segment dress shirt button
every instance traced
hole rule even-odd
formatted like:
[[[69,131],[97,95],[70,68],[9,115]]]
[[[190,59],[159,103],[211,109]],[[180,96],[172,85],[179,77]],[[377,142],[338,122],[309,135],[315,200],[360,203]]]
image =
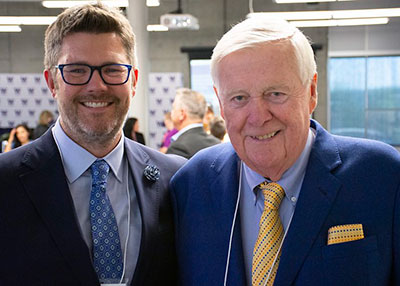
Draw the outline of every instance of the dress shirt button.
[[[297,198],[293,196],[292,198],[291,196],[291,200],[294,204],[297,200]]]

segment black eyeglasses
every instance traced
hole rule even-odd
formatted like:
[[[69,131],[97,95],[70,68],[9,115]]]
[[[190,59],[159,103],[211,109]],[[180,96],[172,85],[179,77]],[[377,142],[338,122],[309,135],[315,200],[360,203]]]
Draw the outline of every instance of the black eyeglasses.
[[[124,84],[128,81],[132,65],[122,64],[107,64],[100,66],[93,66],[85,64],[60,64],[54,67],[59,69],[61,73],[63,80],[66,84],[73,85],[83,85],[87,84],[90,80],[95,70],[99,72],[100,76],[105,84],[112,85],[120,85]]]

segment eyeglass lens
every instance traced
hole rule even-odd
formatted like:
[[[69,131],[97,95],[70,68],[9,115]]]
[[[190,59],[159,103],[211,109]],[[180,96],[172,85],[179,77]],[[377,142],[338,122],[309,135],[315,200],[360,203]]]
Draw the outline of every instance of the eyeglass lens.
[[[84,84],[88,83],[95,69],[87,65],[79,64],[73,64],[71,65],[65,65],[63,68],[63,77],[66,83],[73,84]],[[100,68],[100,74],[102,78],[106,84],[122,84],[126,82],[128,78],[129,74],[129,67],[124,65],[112,64],[108,65],[105,65]]]

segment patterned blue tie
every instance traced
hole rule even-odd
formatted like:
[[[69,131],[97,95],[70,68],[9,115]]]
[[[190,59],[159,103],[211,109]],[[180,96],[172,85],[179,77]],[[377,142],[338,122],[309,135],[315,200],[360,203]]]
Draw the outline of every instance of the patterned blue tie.
[[[89,206],[91,224],[93,248],[93,264],[96,272],[99,278],[100,282],[105,283],[119,282],[121,278],[123,270],[123,260],[120,241],[116,219],[108,196],[106,193],[107,177],[110,167],[104,160],[97,160],[90,167],[92,175],[92,188]]]

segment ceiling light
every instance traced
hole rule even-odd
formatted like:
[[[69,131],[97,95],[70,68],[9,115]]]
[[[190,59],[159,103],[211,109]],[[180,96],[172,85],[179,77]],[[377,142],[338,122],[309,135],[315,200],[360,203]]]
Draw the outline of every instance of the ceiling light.
[[[167,26],[169,30],[199,30],[199,26],[198,19],[192,15],[190,14],[175,14],[169,13],[171,14],[165,14],[160,17],[160,21],[161,25]]]
[[[387,8],[383,9],[374,9],[352,10],[342,10],[320,11],[309,11],[287,12],[262,12],[252,13],[248,14],[248,17],[259,15],[270,16],[276,16],[281,17],[289,21],[292,20],[328,20],[337,19],[360,18],[365,18],[388,17],[400,17],[400,8]]]
[[[338,2],[351,1],[355,1],[353,0],[274,0],[275,3],[280,4],[297,3],[310,3],[327,2]]]
[[[81,4],[93,3],[97,3],[97,1],[62,1],[55,0],[51,1],[42,1],[42,5],[47,8],[66,8]],[[127,0],[115,0],[111,1],[101,1],[101,3],[111,7],[128,7],[129,5],[129,1]]]
[[[0,25],[0,32],[21,32],[21,28],[19,26],[15,25]]]
[[[150,7],[155,7],[160,6],[160,1],[158,0],[147,0],[146,3],[147,6]]]
[[[167,27],[163,25],[156,24],[154,25],[147,25],[147,31],[151,32],[152,31],[168,31],[168,27]]]
[[[297,27],[324,27],[343,26],[347,26],[368,25],[388,24],[389,20],[388,18],[369,18],[365,19],[350,19],[328,20],[320,20],[298,21],[289,21]]]
[[[56,16],[0,16],[0,25],[49,25],[56,20]]]
[[[363,18],[384,17],[400,17],[400,8],[385,8],[381,9],[373,9],[351,10],[338,10],[334,11],[334,18]]]

